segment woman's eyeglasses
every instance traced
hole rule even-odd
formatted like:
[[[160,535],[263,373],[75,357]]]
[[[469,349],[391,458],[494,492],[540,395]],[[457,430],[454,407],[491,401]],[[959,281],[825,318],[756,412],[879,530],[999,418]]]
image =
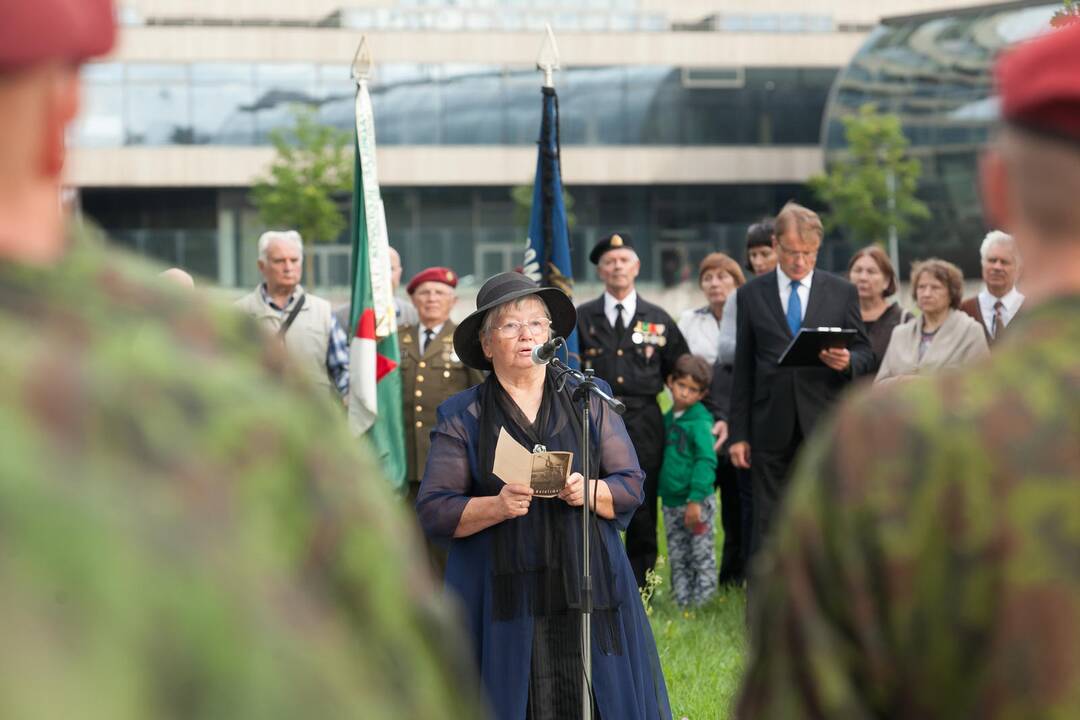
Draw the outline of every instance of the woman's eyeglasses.
[[[517,321],[511,321],[492,329],[501,337],[507,339],[519,337],[523,328],[527,326],[529,331],[530,335],[535,336],[546,335],[551,325],[551,320],[547,318],[535,318],[524,323]]]

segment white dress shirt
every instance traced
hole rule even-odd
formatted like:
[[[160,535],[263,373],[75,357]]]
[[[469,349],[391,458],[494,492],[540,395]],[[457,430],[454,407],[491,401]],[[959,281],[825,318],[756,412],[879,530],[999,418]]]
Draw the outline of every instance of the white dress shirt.
[[[1014,286],[1007,294],[1000,299],[1003,305],[1002,314],[1003,325],[1007,327],[1021,306],[1025,298]],[[985,327],[988,331],[992,331],[994,324],[994,305],[999,299],[990,293],[985,285],[978,295],[979,306]]]
[[[778,287],[781,305],[785,318],[787,314],[792,281],[781,269],[778,264],[776,270],[778,281]],[[801,308],[801,312],[800,321],[804,320],[808,304],[808,301],[814,272],[812,269],[809,274],[800,280],[801,285],[797,291],[800,300]]]
[[[686,340],[691,353],[702,357],[711,365],[715,363],[718,356],[721,324],[713,314],[709,305],[702,308],[686,310],[681,316],[677,324],[680,331]]]
[[[636,307],[637,299],[636,290],[632,290],[627,297],[622,300],[618,300],[606,290],[604,294],[604,312],[611,326],[615,327],[617,316],[617,312],[615,305],[621,303],[623,306],[622,314],[624,327],[630,329],[630,323],[636,311]]]
[[[419,326],[419,337],[421,348],[421,354],[425,353],[427,349],[427,342],[425,342],[425,336],[428,328],[421,323]],[[445,324],[445,322],[430,328],[432,335],[432,341],[439,335]]]

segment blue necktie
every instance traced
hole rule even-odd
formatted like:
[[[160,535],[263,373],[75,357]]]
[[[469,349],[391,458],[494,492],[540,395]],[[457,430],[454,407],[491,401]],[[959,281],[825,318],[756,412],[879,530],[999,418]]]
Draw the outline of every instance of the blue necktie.
[[[801,316],[802,312],[801,301],[797,290],[801,287],[800,281],[792,281],[791,284],[786,319],[793,336],[797,334],[801,326],[802,319]]]

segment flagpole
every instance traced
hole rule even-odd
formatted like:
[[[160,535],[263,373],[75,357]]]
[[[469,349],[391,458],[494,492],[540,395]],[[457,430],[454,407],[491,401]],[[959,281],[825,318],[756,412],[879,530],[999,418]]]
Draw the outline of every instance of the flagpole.
[[[590,563],[590,528],[593,521],[590,511],[590,482],[595,489],[595,481],[591,480],[589,450],[590,446],[589,409],[590,396],[589,389],[595,389],[590,372],[586,372],[585,380],[574,395],[582,401],[582,433],[581,446],[584,498],[582,506],[582,550],[581,615],[580,640],[582,656],[582,719],[589,720],[593,718],[591,642],[592,586]],[[537,69],[543,73],[543,89],[554,91],[554,73],[561,68],[558,47],[551,26],[547,23],[544,41],[537,58]],[[551,239],[547,238],[546,246],[550,252]]]

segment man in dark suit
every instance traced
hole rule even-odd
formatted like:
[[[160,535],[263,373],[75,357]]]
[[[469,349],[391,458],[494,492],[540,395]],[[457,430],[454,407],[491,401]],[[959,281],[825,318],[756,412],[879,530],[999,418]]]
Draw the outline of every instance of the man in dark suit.
[[[639,586],[644,587],[647,571],[654,567],[657,556],[657,487],[665,440],[662,414],[656,399],[679,356],[690,351],[673,319],[662,309],[638,296],[634,284],[640,270],[640,261],[626,233],[607,236],[593,248],[590,258],[605,286],[605,294],[578,307],[578,337],[583,365],[608,382],[616,395],[627,407],[624,420],[645,475],[644,500],[632,518],[625,534],[627,554]]]
[[[758,549],[785,489],[789,467],[802,442],[851,379],[870,370],[873,356],[861,317],[856,287],[840,277],[814,269],[823,234],[823,226],[815,212],[794,203],[787,203],[776,218],[773,241],[778,260],[777,268],[748,282],[737,293],[737,336],[732,399],[730,455],[734,466],[752,469],[754,514],[752,552]],[[839,327],[858,331],[850,349],[823,350],[819,356],[822,365],[814,367],[778,367],[778,361],[800,327]]]

